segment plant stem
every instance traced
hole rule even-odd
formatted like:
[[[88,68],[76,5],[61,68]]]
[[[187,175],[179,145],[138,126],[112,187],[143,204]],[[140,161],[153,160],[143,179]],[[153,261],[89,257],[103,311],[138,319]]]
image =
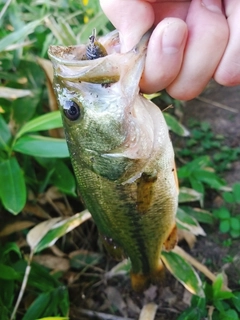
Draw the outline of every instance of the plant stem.
[[[15,306],[11,315],[11,316],[10,320],[12,320],[14,319],[18,308],[21,301],[27,284],[31,269],[31,264],[34,252],[35,251],[31,251],[28,259],[28,263],[25,272],[21,287]]]

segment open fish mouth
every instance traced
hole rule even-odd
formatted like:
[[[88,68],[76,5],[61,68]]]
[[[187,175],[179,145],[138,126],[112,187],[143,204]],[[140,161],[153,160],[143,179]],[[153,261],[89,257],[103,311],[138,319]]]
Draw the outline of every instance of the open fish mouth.
[[[119,34],[117,30],[115,30],[106,36],[102,37],[98,41],[106,51],[106,56],[97,56],[93,59],[89,59],[88,54],[88,46],[84,45],[68,46],[69,47],[59,46],[50,46],[48,53],[50,58],[52,61],[56,76],[69,81],[75,82],[84,81],[92,83],[96,83],[105,84],[117,82],[120,79],[121,71],[118,64],[124,63],[128,55],[120,53],[120,45]],[[150,36],[150,32],[147,32],[142,38],[138,45],[131,50],[131,52],[139,56],[139,52],[145,53],[145,49],[147,46],[148,40]],[[105,74],[107,69],[107,75]]]

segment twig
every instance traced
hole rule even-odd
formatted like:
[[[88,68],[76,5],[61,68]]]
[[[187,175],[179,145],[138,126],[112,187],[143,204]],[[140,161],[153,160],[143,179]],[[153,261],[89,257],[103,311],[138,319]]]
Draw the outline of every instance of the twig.
[[[139,320],[154,320],[156,313],[157,309],[157,305],[154,303],[149,303],[145,305],[144,306],[141,311],[139,318]]]
[[[207,103],[213,106],[229,111],[234,113],[238,113],[238,110],[235,109],[221,103],[214,101],[211,100],[203,97],[198,96],[197,98],[196,96],[196,99],[205,103]]]
[[[15,314],[16,314],[18,308],[21,301],[27,284],[31,269],[31,264],[34,252],[33,249],[29,255],[28,262],[25,272],[21,287],[18,297],[18,298],[15,305],[12,313],[11,316],[10,320],[13,320],[15,318]]]
[[[90,317],[94,317],[95,319],[97,318],[103,320],[135,320],[131,318],[122,317],[108,314],[100,312],[93,311],[85,309],[78,309],[78,312],[81,314],[86,315]]]
[[[201,272],[208,278],[213,282],[216,280],[216,276],[204,265],[198,261],[178,246],[176,246],[172,251],[176,253],[182,257],[182,258],[188,262],[197,269]],[[232,291],[225,285],[223,285],[223,289],[228,291]]]

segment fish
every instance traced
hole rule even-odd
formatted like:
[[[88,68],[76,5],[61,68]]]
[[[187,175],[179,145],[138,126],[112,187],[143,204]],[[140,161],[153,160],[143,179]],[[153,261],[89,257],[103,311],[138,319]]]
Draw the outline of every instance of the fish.
[[[133,49],[125,53],[121,53],[121,44],[119,38],[119,32],[116,30],[96,40],[95,30],[89,38],[89,43],[66,47],[62,46],[50,46],[48,53],[53,65],[54,73],[54,80],[53,85],[62,117],[66,139],[81,198],[96,224],[101,238],[107,249],[115,258],[120,259],[127,257],[131,262],[131,280],[132,288],[137,291],[143,291],[152,283],[157,283],[162,277],[164,267],[161,257],[162,250],[171,251],[177,242],[176,214],[178,203],[178,185],[173,146],[169,135],[169,131],[162,112],[154,103],[147,99],[140,93],[139,84],[143,72],[150,32],[146,33]]]

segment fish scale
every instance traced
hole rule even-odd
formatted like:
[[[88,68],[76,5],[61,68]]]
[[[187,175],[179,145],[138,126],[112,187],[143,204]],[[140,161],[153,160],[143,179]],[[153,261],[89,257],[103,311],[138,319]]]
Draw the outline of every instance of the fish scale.
[[[49,53],[54,69],[54,87],[62,117],[70,155],[77,181],[79,190],[84,203],[92,215],[107,249],[118,258],[123,254],[130,258],[132,266],[131,279],[133,288],[138,291],[143,290],[151,282],[155,282],[161,277],[163,266],[161,260],[161,250],[172,250],[177,240],[175,218],[177,207],[178,189],[174,159],[174,154],[166,123],[160,109],[150,101],[145,99],[139,92],[139,82],[143,70],[149,34],[144,35],[139,44],[130,51],[123,54],[119,52],[119,37],[117,31],[97,40],[97,50],[93,51],[96,37],[90,36],[90,46],[50,47]],[[98,58],[97,53],[100,50],[104,46],[104,54]]]

